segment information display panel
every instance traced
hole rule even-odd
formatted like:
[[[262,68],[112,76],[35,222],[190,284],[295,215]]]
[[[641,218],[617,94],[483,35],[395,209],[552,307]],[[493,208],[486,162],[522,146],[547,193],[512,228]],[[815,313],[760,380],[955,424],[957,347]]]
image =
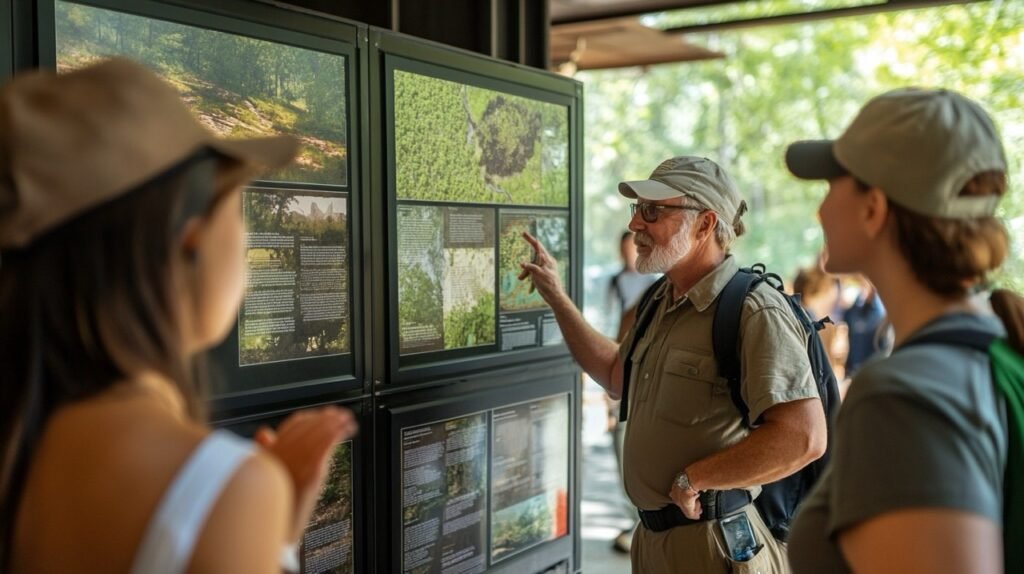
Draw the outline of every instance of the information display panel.
[[[239,315],[239,364],[244,366],[319,356],[337,355],[349,352],[348,251],[347,194],[329,193],[304,190],[252,188],[243,194],[243,218],[246,225],[248,278],[245,296]]]
[[[488,417],[485,412],[403,429],[401,434],[402,518],[402,572],[418,574],[449,572],[471,573],[484,572],[487,564],[486,537]]]
[[[355,574],[362,559],[357,559],[357,532],[361,531],[357,526],[358,509],[361,505],[358,494],[361,490],[362,481],[358,473],[361,457],[358,450],[363,438],[359,436],[338,444],[331,456],[325,484],[318,497],[311,519],[300,540],[299,556],[302,574]],[[275,427],[288,416],[286,413],[264,418],[252,418],[238,422],[229,422],[221,426],[250,439],[260,427]],[[351,409],[359,417],[363,409],[361,403],[352,403],[344,406]]]
[[[499,408],[492,410],[491,451],[491,557],[495,563],[539,544],[568,534],[570,445],[569,425],[570,417],[569,397],[565,394]]]
[[[360,306],[362,286],[351,280],[361,270],[359,217],[358,167],[352,142],[357,58],[355,27],[269,6],[254,6],[243,20],[200,2],[167,3],[150,0],[49,0],[39,5],[40,60],[65,73],[113,55],[127,57],[143,63],[174,87],[204,125],[221,137],[257,137],[285,134],[300,140],[300,154],[290,166],[266,174],[243,193],[242,207],[247,233],[248,284],[234,332],[211,355],[223,375],[213,378],[214,412],[223,413],[252,412],[251,406],[296,400],[296,385],[304,397],[363,390],[355,358],[361,356],[361,342],[351,331],[362,324]]]
[[[379,556],[395,573],[444,574],[459,572],[536,572],[570,558],[577,516],[574,512],[576,432],[573,421],[578,415],[573,403],[575,378],[557,376],[551,379],[524,378],[519,386],[452,396],[419,406],[415,397],[405,399],[408,406],[387,407],[392,449],[389,459],[391,483],[390,527],[379,531]]]
[[[572,270],[574,247],[573,214],[576,101],[570,80],[552,80],[561,92],[408,57],[387,55],[383,71],[387,152],[387,215],[391,249],[387,274],[391,298],[390,363],[397,383],[415,379],[414,373],[479,368],[514,360],[513,353],[525,360],[537,353],[565,353],[555,317],[528,280],[520,281],[521,265],[534,259],[524,232],[538,237],[559,264],[564,286],[575,293]]]

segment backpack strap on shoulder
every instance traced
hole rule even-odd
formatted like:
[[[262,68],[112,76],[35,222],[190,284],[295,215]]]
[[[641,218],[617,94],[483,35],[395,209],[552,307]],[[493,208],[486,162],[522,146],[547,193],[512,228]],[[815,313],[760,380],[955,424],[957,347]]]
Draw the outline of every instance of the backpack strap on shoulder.
[[[718,366],[719,374],[727,380],[732,400],[742,417],[745,426],[750,426],[749,409],[742,397],[741,390],[741,367],[738,344],[743,303],[748,293],[765,279],[764,266],[759,264],[753,267],[740,269],[729,281],[720,294],[716,310],[713,318],[712,335],[713,352]]]
[[[988,352],[989,348],[998,337],[992,333],[984,331],[969,329],[957,329],[953,330],[942,330],[913,338],[898,347],[894,352],[910,347],[931,344],[938,344],[971,348],[983,352]]]
[[[653,317],[656,306],[652,304],[654,295],[657,291],[667,280],[667,276],[662,276],[645,291],[637,304],[637,309],[635,317],[635,332],[624,360],[622,377],[623,376],[619,416],[620,422],[626,422],[628,415],[628,396],[632,365],[632,355],[638,343],[645,333]]]

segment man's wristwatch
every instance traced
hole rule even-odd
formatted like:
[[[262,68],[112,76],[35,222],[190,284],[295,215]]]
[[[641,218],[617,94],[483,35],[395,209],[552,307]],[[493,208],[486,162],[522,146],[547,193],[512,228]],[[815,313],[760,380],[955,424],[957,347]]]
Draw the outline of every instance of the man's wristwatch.
[[[675,480],[675,485],[679,487],[682,490],[696,490],[690,485],[690,480],[686,472],[682,471],[676,475]]]

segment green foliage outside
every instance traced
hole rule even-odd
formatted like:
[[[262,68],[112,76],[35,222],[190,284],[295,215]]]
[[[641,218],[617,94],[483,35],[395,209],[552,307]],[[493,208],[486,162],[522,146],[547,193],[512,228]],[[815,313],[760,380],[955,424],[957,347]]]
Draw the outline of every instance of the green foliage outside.
[[[123,55],[144,63],[174,85],[206,126],[222,136],[245,137],[291,134],[299,138],[303,144],[297,161],[290,166],[267,175],[266,179],[285,181],[346,185],[348,181],[345,77],[345,57],[236,35],[65,2],[57,0],[56,8],[57,64],[60,71],[80,68],[106,56]]]
[[[299,237],[312,238],[320,245],[331,247],[347,246],[348,234],[346,215],[339,213],[328,216],[311,217],[293,209],[301,196],[307,198],[308,192],[246,191],[243,195],[243,212],[248,231],[253,234],[266,234],[294,239],[295,247],[279,248],[257,247],[248,249],[248,259],[251,271],[247,297],[264,289],[254,275],[261,268],[272,268],[295,273],[297,285],[301,285],[303,271],[300,260]],[[342,317],[338,319],[306,320],[301,305],[302,290],[296,285],[291,316],[295,329],[285,332],[249,334],[246,327],[248,322],[260,320],[261,316],[245,303],[240,313],[239,356],[240,364],[247,365],[313,356],[345,353],[349,351],[348,308],[341,309]],[[348,270],[340,265],[330,270],[336,271],[338,284],[330,285],[331,293],[347,294],[348,289]],[[336,200],[325,196],[322,201]]]
[[[566,107],[398,70],[394,74],[396,194],[401,199],[532,205],[568,206],[568,111]]]
[[[585,84],[585,263],[612,269],[618,262],[618,237],[629,222],[628,202],[615,191],[618,181],[646,178],[663,158],[685,154],[707,156],[721,163],[733,176],[751,208],[745,219],[748,232],[733,248],[742,263],[763,262],[787,278],[800,266],[812,263],[823,244],[815,210],[827,191],[824,182],[799,182],[786,171],[783,160],[785,147],[795,140],[837,137],[863,103],[885,90],[908,85],[952,88],[980,101],[993,116],[1001,130],[1010,165],[1011,191],[999,209],[1013,238],[1012,254],[1024,250],[1024,196],[1021,192],[1021,169],[1024,159],[1024,2],[997,1],[877,14],[818,22],[690,36],[687,40],[725,53],[725,59],[631,69],[585,72],[578,75]],[[1024,288],[1024,260],[1012,256],[994,280],[1019,290]],[[601,301],[606,283],[592,281],[587,301]],[[669,15],[653,23],[670,27]]]

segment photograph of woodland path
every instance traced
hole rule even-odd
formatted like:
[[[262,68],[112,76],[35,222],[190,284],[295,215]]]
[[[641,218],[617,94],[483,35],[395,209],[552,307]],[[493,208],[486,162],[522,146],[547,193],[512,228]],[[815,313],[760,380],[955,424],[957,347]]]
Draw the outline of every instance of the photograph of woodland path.
[[[345,441],[337,446],[331,460],[326,481],[303,538],[302,559],[302,574],[350,574],[353,570],[353,544],[352,453],[352,441]]]
[[[348,186],[345,57],[176,23],[147,18],[58,0],[56,6],[57,71],[76,69],[108,56],[121,55],[144,63],[173,85],[207,127],[224,137],[246,137],[290,134],[302,140],[301,154],[291,166],[266,175],[267,180]]]
[[[568,107],[404,71],[396,70],[394,74],[395,188],[398,199],[526,205],[568,206],[569,188],[568,158],[569,150]]]

